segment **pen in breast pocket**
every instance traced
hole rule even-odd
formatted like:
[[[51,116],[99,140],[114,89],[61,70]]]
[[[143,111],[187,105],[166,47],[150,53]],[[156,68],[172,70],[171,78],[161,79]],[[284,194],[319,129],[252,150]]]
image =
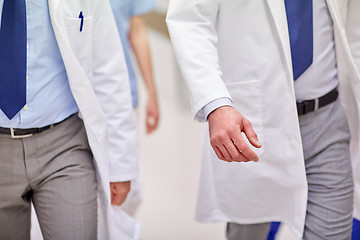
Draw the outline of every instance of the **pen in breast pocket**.
[[[83,25],[84,19],[83,12],[81,11],[80,12],[79,17],[81,20],[80,27],[80,31],[81,33],[83,29]]]

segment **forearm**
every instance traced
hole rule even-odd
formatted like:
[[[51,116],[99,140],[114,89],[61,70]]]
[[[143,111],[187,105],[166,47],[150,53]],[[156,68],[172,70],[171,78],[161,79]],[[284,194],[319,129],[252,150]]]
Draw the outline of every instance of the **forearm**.
[[[218,36],[216,27],[220,5],[220,0],[194,0],[190,1],[172,0],[170,3],[167,18],[167,24],[178,63],[185,81],[189,89],[192,111],[195,115],[207,104],[219,98],[231,98],[224,82],[217,49],[218,41]],[[202,121],[206,120],[204,116],[196,116],[197,120]]]
[[[140,69],[143,78],[148,91],[149,97],[156,97],[156,89],[153,76],[150,50],[146,25],[142,17],[140,16],[135,16],[131,18],[131,22],[129,36],[130,42]]]

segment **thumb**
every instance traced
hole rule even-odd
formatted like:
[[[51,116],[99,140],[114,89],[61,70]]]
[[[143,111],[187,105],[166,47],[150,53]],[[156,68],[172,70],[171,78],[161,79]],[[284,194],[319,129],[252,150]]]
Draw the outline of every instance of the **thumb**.
[[[251,121],[245,120],[243,122],[243,131],[251,144],[255,147],[257,148],[261,148],[262,145],[261,144],[258,140],[257,134],[255,132],[250,122]]]

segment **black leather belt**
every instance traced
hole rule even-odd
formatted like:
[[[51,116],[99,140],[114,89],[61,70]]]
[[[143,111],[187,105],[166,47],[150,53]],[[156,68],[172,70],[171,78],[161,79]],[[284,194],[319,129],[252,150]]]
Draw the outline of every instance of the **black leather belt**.
[[[13,138],[24,138],[34,136],[32,135],[37,134],[49,129],[65,121],[74,115],[74,114],[72,115],[60,122],[43,127],[39,128],[19,129],[21,128],[6,128],[0,127],[0,134],[12,135],[10,136]]]
[[[333,102],[337,99],[338,95],[338,92],[336,88],[334,89],[325,95],[319,98],[311,100],[309,100],[301,102],[297,102],[297,108],[298,116],[300,116],[316,110]]]

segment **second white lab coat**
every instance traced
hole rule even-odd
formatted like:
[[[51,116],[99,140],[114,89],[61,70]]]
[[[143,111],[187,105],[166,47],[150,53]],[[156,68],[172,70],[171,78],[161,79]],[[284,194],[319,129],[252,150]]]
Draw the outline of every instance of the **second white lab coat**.
[[[248,224],[275,221],[285,222],[299,239],[303,235],[307,200],[307,186],[302,145],[299,127],[292,75],[292,65],[287,22],[284,1],[274,0],[193,0],[189,1],[171,0],[167,20],[176,55],[181,69],[190,91],[194,115],[207,104],[218,98],[225,97],[231,98],[236,109],[250,120],[262,144],[262,148],[256,151],[260,158],[259,163],[228,163],[219,160],[209,144],[209,135],[205,136],[205,142],[196,218],[203,222],[221,221]],[[345,30],[347,0],[326,0],[334,23],[336,46],[340,85],[340,97],[349,120],[352,135],[351,150],[354,161],[359,161],[360,116],[358,91],[360,79],[355,69],[355,65],[351,55]],[[198,115],[198,120],[205,120],[204,116]]]

